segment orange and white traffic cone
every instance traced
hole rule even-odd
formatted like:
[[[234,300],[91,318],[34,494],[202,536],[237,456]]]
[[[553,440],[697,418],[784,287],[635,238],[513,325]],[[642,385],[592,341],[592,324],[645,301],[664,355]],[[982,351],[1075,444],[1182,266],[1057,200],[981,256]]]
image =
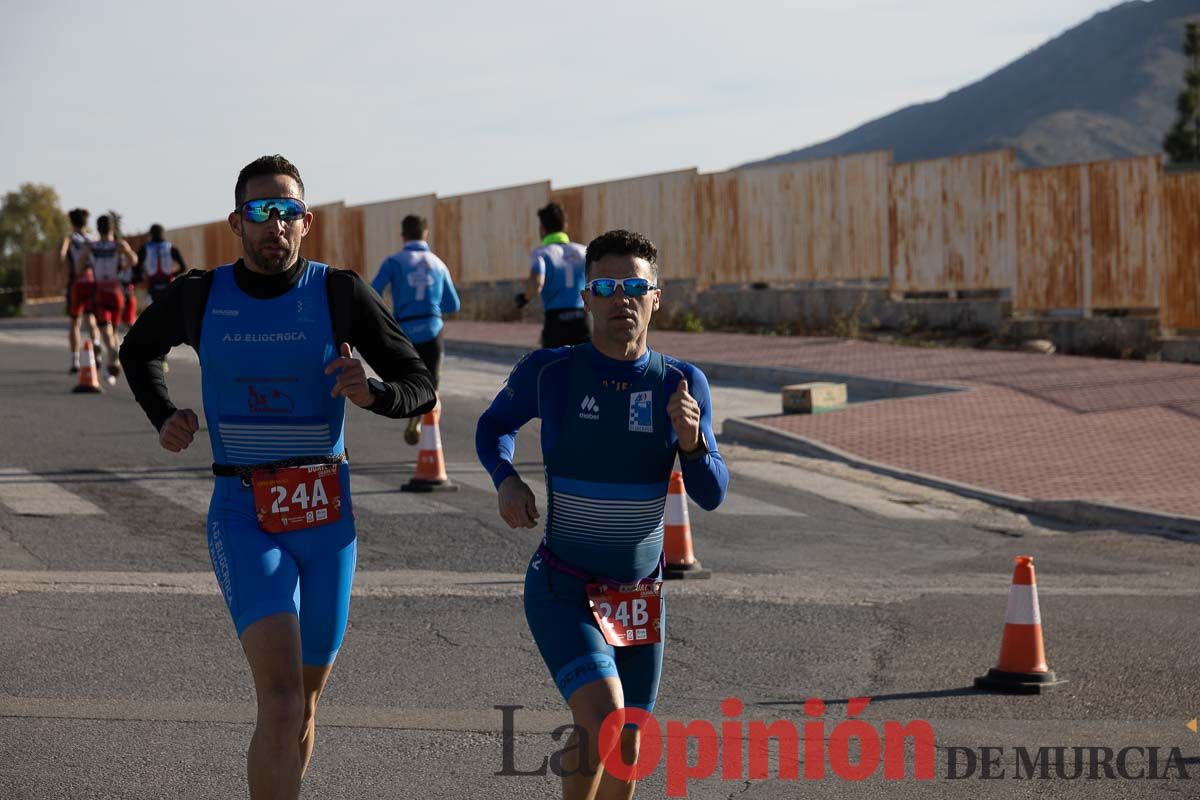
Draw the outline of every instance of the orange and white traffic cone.
[[[92,342],[90,339],[85,339],[82,344],[79,373],[79,381],[72,391],[76,393],[102,393],[102,388],[100,384],[97,365]]]
[[[1040,611],[1032,556],[1017,556],[1008,601],[999,659],[996,667],[989,670],[986,675],[976,678],[974,684],[977,689],[1020,694],[1039,694],[1046,687],[1061,683],[1048,667],[1045,656]]]
[[[440,400],[434,409],[423,416],[421,428],[416,469],[414,477],[408,482],[401,486],[401,491],[410,492],[456,491],[458,486],[449,481],[446,471],[439,426],[441,404]]]
[[[682,473],[678,471],[673,471],[669,482],[664,515],[664,550],[666,563],[664,573],[666,579],[708,578],[712,575],[708,570],[704,569],[694,555],[687,502]]]

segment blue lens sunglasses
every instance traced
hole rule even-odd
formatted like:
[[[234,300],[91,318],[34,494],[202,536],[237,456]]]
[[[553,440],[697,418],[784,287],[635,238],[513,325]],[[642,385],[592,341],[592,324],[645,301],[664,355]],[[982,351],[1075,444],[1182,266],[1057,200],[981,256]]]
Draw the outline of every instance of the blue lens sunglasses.
[[[307,212],[307,207],[303,201],[292,198],[267,198],[247,201],[241,206],[241,215],[244,220],[255,223],[264,223],[270,219],[272,212],[276,213],[281,221],[289,222],[301,219]]]
[[[594,295],[605,298],[611,297],[615,294],[617,286],[620,285],[625,295],[631,297],[641,297],[646,295],[649,291],[658,289],[657,285],[644,278],[633,277],[624,279],[600,278],[594,279],[586,284],[585,289]]]

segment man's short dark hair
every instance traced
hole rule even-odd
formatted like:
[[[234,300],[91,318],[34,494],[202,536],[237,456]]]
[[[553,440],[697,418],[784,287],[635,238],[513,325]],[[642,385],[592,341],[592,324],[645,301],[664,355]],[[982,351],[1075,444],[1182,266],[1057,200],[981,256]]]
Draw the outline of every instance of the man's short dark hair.
[[[153,241],[158,242],[163,240],[164,230],[161,224],[152,224],[149,231],[150,236]]]
[[[281,155],[262,156],[248,164],[240,172],[235,187],[235,207],[240,209],[245,201],[246,186],[252,178],[263,176],[283,175],[291,177],[297,182],[302,199],[304,195],[304,184],[295,165]]]
[[[107,215],[101,215],[96,219],[97,232],[101,235],[106,235],[112,232],[112,219]]]
[[[645,259],[650,267],[654,282],[658,283],[659,269],[657,261],[658,251],[654,244],[647,238],[641,234],[621,229],[606,232],[592,240],[587,246],[585,272],[590,277],[593,264],[608,255],[625,256],[632,256]]]
[[[410,215],[404,217],[401,223],[401,231],[404,238],[410,240],[419,240],[424,239],[428,229],[428,224],[426,219],[417,215]]]
[[[538,210],[537,214],[541,224],[548,234],[558,233],[565,230],[566,222],[566,217],[565,212],[559,204],[552,202]]]
[[[74,208],[68,212],[69,219],[74,227],[81,228],[85,226],[88,219],[89,213],[86,209],[80,208]]]

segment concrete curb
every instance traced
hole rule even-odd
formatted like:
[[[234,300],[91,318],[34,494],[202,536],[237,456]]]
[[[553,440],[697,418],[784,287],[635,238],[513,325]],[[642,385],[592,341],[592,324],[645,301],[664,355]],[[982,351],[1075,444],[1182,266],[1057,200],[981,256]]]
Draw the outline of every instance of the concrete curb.
[[[1025,513],[1037,515],[1071,523],[1117,527],[1129,531],[1152,529],[1156,533],[1181,534],[1174,537],[1192,541],[1200,535],[1200,518],[1167,514],[1139,508],[1084,500],[1043,500],[1007,494],[976,486],[868,460],[823,443],[746,419],[729,418],[725,421],[721,435],[723,440],[793,453],[799,455],[834,460],[879,474],[949,492]]]
[[[817,381],[846,383],[850,402],[859,403],[888,399],[897,399],[960,391],[970,391],[970,387],[916,383],[872,378],[838,373],[810,371],[787,368],[764,367],[692,360],[693,364],[701,369],[708,378],[758,387],[776,391],[783,385]],[[445,339],[445,349],[448,354],[514,363],[533,349],[516,345]]]

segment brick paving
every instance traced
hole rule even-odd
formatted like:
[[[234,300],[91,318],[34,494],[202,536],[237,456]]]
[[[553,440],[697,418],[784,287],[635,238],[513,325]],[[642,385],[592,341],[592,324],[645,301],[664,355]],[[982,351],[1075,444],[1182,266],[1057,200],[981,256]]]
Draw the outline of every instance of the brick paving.
[[[1085,500],[1200,518],[1200,366],[963,349],[910,347],[840,339],[651,331],[651,346],[685,360],[804,370],[962,387],[965,391],[862,404],[834,414],[763,417],[758,422],[817,441],[862,458],[998,492],[1042,500]],[[540,328],[533,324],[454,321],[446,325],[447,339],[535,346]]]

